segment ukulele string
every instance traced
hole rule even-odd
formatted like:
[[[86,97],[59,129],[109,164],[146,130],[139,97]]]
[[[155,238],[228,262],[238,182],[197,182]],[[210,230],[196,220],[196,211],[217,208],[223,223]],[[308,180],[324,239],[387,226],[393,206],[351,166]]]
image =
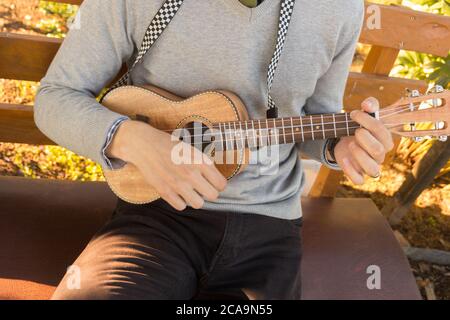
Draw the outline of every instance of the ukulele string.
[[[264,136],[262,135],[249,137],[249,136],[240,137],[236,137],[231,139],[226,138],[226,139],[217,140],[213,141],[208,141],[206,142],[216,143],[220,143],[222,144],[230,142],[234,145],[235,143],[237,146],[237,142],[240,141],[245,144],[245,141],[262,141],[262,138],[267,137],[265,138],[270,138],[274,136],[281,137],[287,136],[289,137],[293,137],[294,135],[298,135],[301,133],[299,132],[293,132],[289,133],[284,133],[277,135],[268,135]],[[360,126],[354,126],[348,128],[349,130],[358,129],[362,127]],[[390,126],[393,128],[399,125],[397,124],[388,124],[385,126]],[[306,131],[305,130],[304,135],[306,135],[313,132],[314,131]],[[334,131],[334,129],[326,129],[325,132]],[[340,128],[346,130],[347,128]],[[271,145],[273,139],[269,139],[271,140]],[[320,134],[317,135],[320,136]],[[320,139],[315,139],[318,140]]]
[[[380,119],[397,114],[410,109],[410,107],[401,106],[394,108],[390,109],[380,110]],[[324,122],[323,125],[328,125],[355,122],[352,120],[348,120],[348,113],[340,113],[333,115],[324,115],[323,118],[324,120],[328,118],[332,118],[337,119],[344,117],[347,119],[343,121],[338,121]],[[253,123],[260,121],[262,125],[267,120],[248,120],[241,122],[234,122],[222,123],[226,130],[234,130],[232,129],[226,129],[227,123],[230,128],[231,124],[240,123],[242,126],[242,123]],[[301,125],[288,126],[288,127],[284,129],[294,128],[309,127],[313,126],[322,125],[322,123],[310,123],[312,122]],[[285,122],[290,122],[289,118],[277,119],[276,122],[282,121],[282,127]],[[249,130],[269,130],[269,126],[265,128],[253,129],[247,129]],[[176,130],[170,130],[162,130],[163,132],[167,132],[171,133],[175,131]],[[310,121],[307,116],[303,117],[303,121]],[[213,124],[213,129],[220,131],[223,131],[220,129],[214,129],[218,126]],[[186,128],[179,128],[182,129],[195,129],[191,127]],[[292,121],[302,121],[298,118]],[[283,130],[281,127],[277,129]],[[197,136],[204,136],[203,134]],[[273,120],[269,121],[273,123]],[[194,134],[193,137],[196,137]]]
[[[293,131],[294,129],[303,128],[311,129],[312,126],[321,126],[322,128],[322,123],[307,123],[302,125],[298,125],[290,126],[284,128],[246,128],[248,129],[240,128],[231,128],[231,125],[237,123],[230,122],[228,125],[229,128],[226,128],[227,124],[225,123],[223,123],[224,128],[218,129],[212,128],[217,133],[212,133],[198,134],[190,135],[190,138],[205,137],[214,137],[217,135],[226,136],[227,132],[231,132],[268,131],[273,130],[284,131],[289,130],[292,132],[281,134],[278,136],[288,136],[294,134],[300,134],[301,130],[295,133]],[[390,112],[390,114],[386,114],[379,117],[384,119],[388,117],[402,112],[409,109],[409,107],[398,107],[390,110],[385,110],[384,109],[385,113]],[[320,129],[308,131],[302,130],[304,134],[315,133],[319,136],[323,132],[334,131],[335,129],[334,128],[330,129]],[[328,125],[334,125],[343,123],[347,124],[356,123],[352,120],[347,120],[345,121],[323,122],[323,126]],[[347,127],[337,128],[336,131],[341,130],[347,130]],[[357,127],[349,127],[348,129],[361,128],[361,126]],[[172,130],[162,130],[168,132],[175,132]],[[190,128],[179,128],[186,130],[195,128]],[[226,139],[221,141],[231,141],[231,139]],[[339,114],[341,117],[346,115],[344,114]],[[261,120],[262,125],[265,121],[266,120]],[[331,115],[326,117],[332,117]],[[305,121],[309,117],[306,117]],[[337,118],[337,115],[334,116]]]
[[[260,144],[258,143],[265,140],[261,140],[261,136],[255,138],[251,137],[245,138],[229,139],[214,141],[211,143],[219,143],[223,145],[224,145],[224,142],[226,146],[226,150],[230,149],[231,150],[244,150],[245,148],[228,148],[228,142],[232,142],[232,146],[236,145],[238,147],[238,140],[239,142],[245,145],[245,139],[249,142],[253,141],[258,142],[256,145],[257,146]],[[269,139],[267,139],[267,145],[277,145],[281,144],[276,142],[280,140],[278,139],[270,139],[270,143],[269,144]],[[362,128],[359,126],[357,127],[349,127],[349,130]],[[285,134],[287,136],[292,136],[292,134]],[[249,144],[249,147],[254,147],[255,145],[250,146]],[[265,137],[270,138],[270,135]],[[309,133],[311,132],[305,132],[305,134]],[[284,134],[282,134],[278,136],[283,136]],[[393,127],[397,126],[398,125],[393,125]],[[295,144],[295,141],[291,142]],[[329,131],[333,131],[331,130],[326,130]],[[275,140],[275,143],[272,141]]]
[[[394,108],[390,110],[384,110],[389,111],[392,113],[385,115],[379,118],[386,118],[410,109],[409,105],[408,107],[400,107]],[[321,132],[325,133],[327,131],[336,131],[333,127],[333,129],[325,129],[316,131],[317,130],[311,131],[303,131],[302,135],[313,133],[314,138],[314,132],[316,132],[319,136]],[[276,135],[276,136],[285,138],[287,136],[293,136],[296,134],[301,134],[301,132],[294,132],[293,130],[289,133],[284,133]],[[362,126],[360,125],[356,127],[347,127],[336,129],[339,130],[345,130],[349,131],[350,130],[362,128]],[[403,125],[401,124],[395,124],[383,123],[388,128],[394,128]],[[249,140],[251,139],[255,140],[256,139],[262,140],[257,137],[247,137],[243,136],[245,137],[239,139],[244,143],[245,139]],[[236,141],[236,145],[238,137],[234,139],[230,139],[221,140],[222,143],[232,141],[230,142]],[[258,131],[265,130],[271,131],[267,128],[262,129],[258,129]],[[306,127],[311,127],[311,124],[307,124]],[[396,109],[398,110],[399,111],[392,111]],[[294,128],[293,126],[288,128]],[[278,127],[277,130],[281,130]],[[267,137],[271,137],[268,134]],[[400,110],[397,109],[404,109]],[[344,121],[347,122],[349,121]],[[337,123],[339,122],[334,122]],[[317,125],[319,124],[314,124]]]

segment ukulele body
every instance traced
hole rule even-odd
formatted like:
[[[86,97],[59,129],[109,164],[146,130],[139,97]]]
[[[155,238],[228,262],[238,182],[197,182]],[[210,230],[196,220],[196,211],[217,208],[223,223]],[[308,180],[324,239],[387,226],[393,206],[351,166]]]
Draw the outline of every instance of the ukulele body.
[[[243,121],[248,120],[248,114],[242,101],[233,93],[225,91],[209,91],[184,99],[162,89],[151,86],[123,86],[111,91],[103,98],[102,103],[108,109],[131,118],[146,122],[155,128],[165,131],[183,128],[190,125],[194,122],[199,123],[211,128],[214,123],[233,121]],[[156,190],[146,182],[139,170],[132,164],[125,164],[125,166],[117,170],[103,169],[105,178],[112,191],[124,201],[135,204],[144,204],[152,202],[160,198]],[[214,155],[214,159],[223,158],[216,166],[221,173],[229,180],[243,170],[247,162],[249,154],[247,149],[243,151],[226,151]],[[235,159],[232,164],[224,159]]]

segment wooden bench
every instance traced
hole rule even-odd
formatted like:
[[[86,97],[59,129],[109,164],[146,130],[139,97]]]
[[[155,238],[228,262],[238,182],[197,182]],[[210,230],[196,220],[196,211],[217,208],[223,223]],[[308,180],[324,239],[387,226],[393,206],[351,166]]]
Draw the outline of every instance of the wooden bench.
[[[0,222],[0,299],[48,299],[61,279],[66,269],[80,253],[93,235],[107,220],[113,211],[117,199],[109,190],[105,183],[91,183],[67,182],[52,180],[30,180],[22,178],[4,177],[0,179]],[[420,296],[407,261],[387,222],[381,215],[370,199],[313,199],[303,199],[304,212],[302,277],[303,281],[303,298],[308,299],[419,299]],[[371,290],[367,289],[367,268],[373,264],[381,269],[381,290]]]
[[[0,199],[2,206],[0,213],[0,298],[11,299],[48,299],[67,268],[81,251],[94,233],[110,217],[116,200],[104,183],[82,183],[61,181],[35,180],[0,177]],[[303,202],[305,217],[304,223],[303,298],[311,299],[419,299],[420,296],[408,264],[387,223],[371,200],[365,199],[321,199],[304,198]],[[422,81],[393,78],[388,76],[400,49],[410,50],[444,56],[450,50],[450,22],[448,18],[414,11],[401,7],[379,6],[382,28],[378,30],[369,30],[367,22],[361,36],[361,43],[373,45],[361,73],[351,73],[348,80],[344,104],[348,110],[358,108],[365,97],[376,96],[384,106],[392,103],[403,95],[406,88],[424,91],[428,85]],[[37,81],[43,77],[60,45],[62,40],[45,37],[0,33],[0,78]],[[32,106],[0,104],[0,141],[33,144],[53,144],[34,126]],[[341,175],[323,168],[311,192],[312,196],[334,196]],[[366,283],[368,276],[367,269],[371,264],[381,268],[381,290],[368,290]],[[82,0],[62,0],[57,2],[80,4]],[[366,19],[370,19],[373,13],[369,3]]]

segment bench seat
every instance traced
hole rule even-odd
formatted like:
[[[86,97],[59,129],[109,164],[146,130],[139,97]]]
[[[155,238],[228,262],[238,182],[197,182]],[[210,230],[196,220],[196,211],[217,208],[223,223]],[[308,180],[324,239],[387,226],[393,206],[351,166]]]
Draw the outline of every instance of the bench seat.
[[[105,222],[111,214],[116,203],[116,199],[105,183],[85,183],[49,180],[32,180],[14,177],[0,177],[0,299],[33,299],[44,300],[50,297],[67,268],[81,252],[92,236]],[[421,299],[407,260],[393,235],[392,231],[371,200],[367,199],[309,199],[302,199],[304,210],[302,278],[304,299]],[[381,290],[368,290],[366,283],[369,276],[366,271],[368,265],[378,265],[381,270]]]

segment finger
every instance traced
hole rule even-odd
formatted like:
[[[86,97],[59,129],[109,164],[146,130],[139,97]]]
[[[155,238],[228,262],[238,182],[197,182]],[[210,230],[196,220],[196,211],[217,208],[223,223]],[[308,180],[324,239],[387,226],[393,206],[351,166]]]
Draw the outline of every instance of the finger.
[[[362,176],[364,176],[364,171],[363,169],[359,164],[356,159],[350,158],[349,159],[349,160],[354,169]]]
[[[186,209],[187,205],[185,201],[178,195],[175,192],[171,191],[161,191],[163,192],[159,192],[162,199],[164,200],[171,206],[175,209],[179,211],[182,211]]]
[[[348,147],[351,142],[354,141],[355,141],[355,137],[344,137],[343,139],[342,137],[342,142],[347,146],[346,154],[345,154],[341,157],[344,158],[346,157],[355,170],[359,173],[363,175],[363,170],[357,162],[356,160],[352,159],[350,152],[348,151]]]
[[[192,181],[191,182],[194,189],[197,192],[205,199],[209,201],[216,201],[219,196],[219,192],[204,176],[199,173],[197,177]]]
[[[347,176],[353,183],[357,185],[361,185],[364,184],[364,179],[363,175],[356,170],[349,159],[344,157],[343,161],[342,168],[344,172]]]
[[[368,155],[366,151],[365,151],[359,146],[354,142],[353,142],[349,145],[352,155],[354,158],[362,168],[364,172],[365,173],[370,176],[373,177],[379,176],[380,172],[380,167],[378,163]]]
[[[215,166],[212,162],[208,163],[205,163],[205,164],[201,166],[201,170],[202,174],[210,183],[214,188],[220,192],[225,190],[225,189],[227,185],[227,181],[226,179]]]
[[[356,110],[351,113],[351,117],[354,121],[358,122],[361,126],[369,131],[378,141],[382,143],[385,148],[385,150],[390,151],[394,146],[391,133],[389,131],[382,122],[375,118],[365,112]]]
[[[363,111],[370,113],[373,113],[379,111],[380,107],[379,102],[376,98],[372,97],[370,97],[363,101],[363,102],[361,106]]]
[[[195,209],[200,209],[202,208],[204,204],[204,200],[189,184],[179,183],[179,186],[177,190],[178,193],[184,200],[189,206]]]
[[[361,147],[379,164],[383,163],[385,157],[386,151],[382,143],[377,140],[368,130],[364,129],[358,129],[355,133],[356,140]]]
[[[178,211],[183,211],[186,207],[186,202],[180,197],[174,191],[162,176],[158,174],[151,174],[146,170],[140,171],[143,173],[146,180],[149,185],[154,186],[162,186],[156,189],[161,198]],[[163,172],[162,170],[157,172]]]
[[[199,209],[203,207],[204,203],[204,199],[194,189],[194,184],[198,188],[204,191],[205,187],[202,183],[204,181],[207,183],[200,172],[198,164],[194,166],[186,166],[178,169],[175,174],[172,172],[162,167],[158,172],[162,177],[163,185],[166,185],[174,190],[176,194],[182,198],[186,204],[195,209]],[[214,195],[219,193],[214,188],[212,192],[205,191],[206,197],[214,199]]]

